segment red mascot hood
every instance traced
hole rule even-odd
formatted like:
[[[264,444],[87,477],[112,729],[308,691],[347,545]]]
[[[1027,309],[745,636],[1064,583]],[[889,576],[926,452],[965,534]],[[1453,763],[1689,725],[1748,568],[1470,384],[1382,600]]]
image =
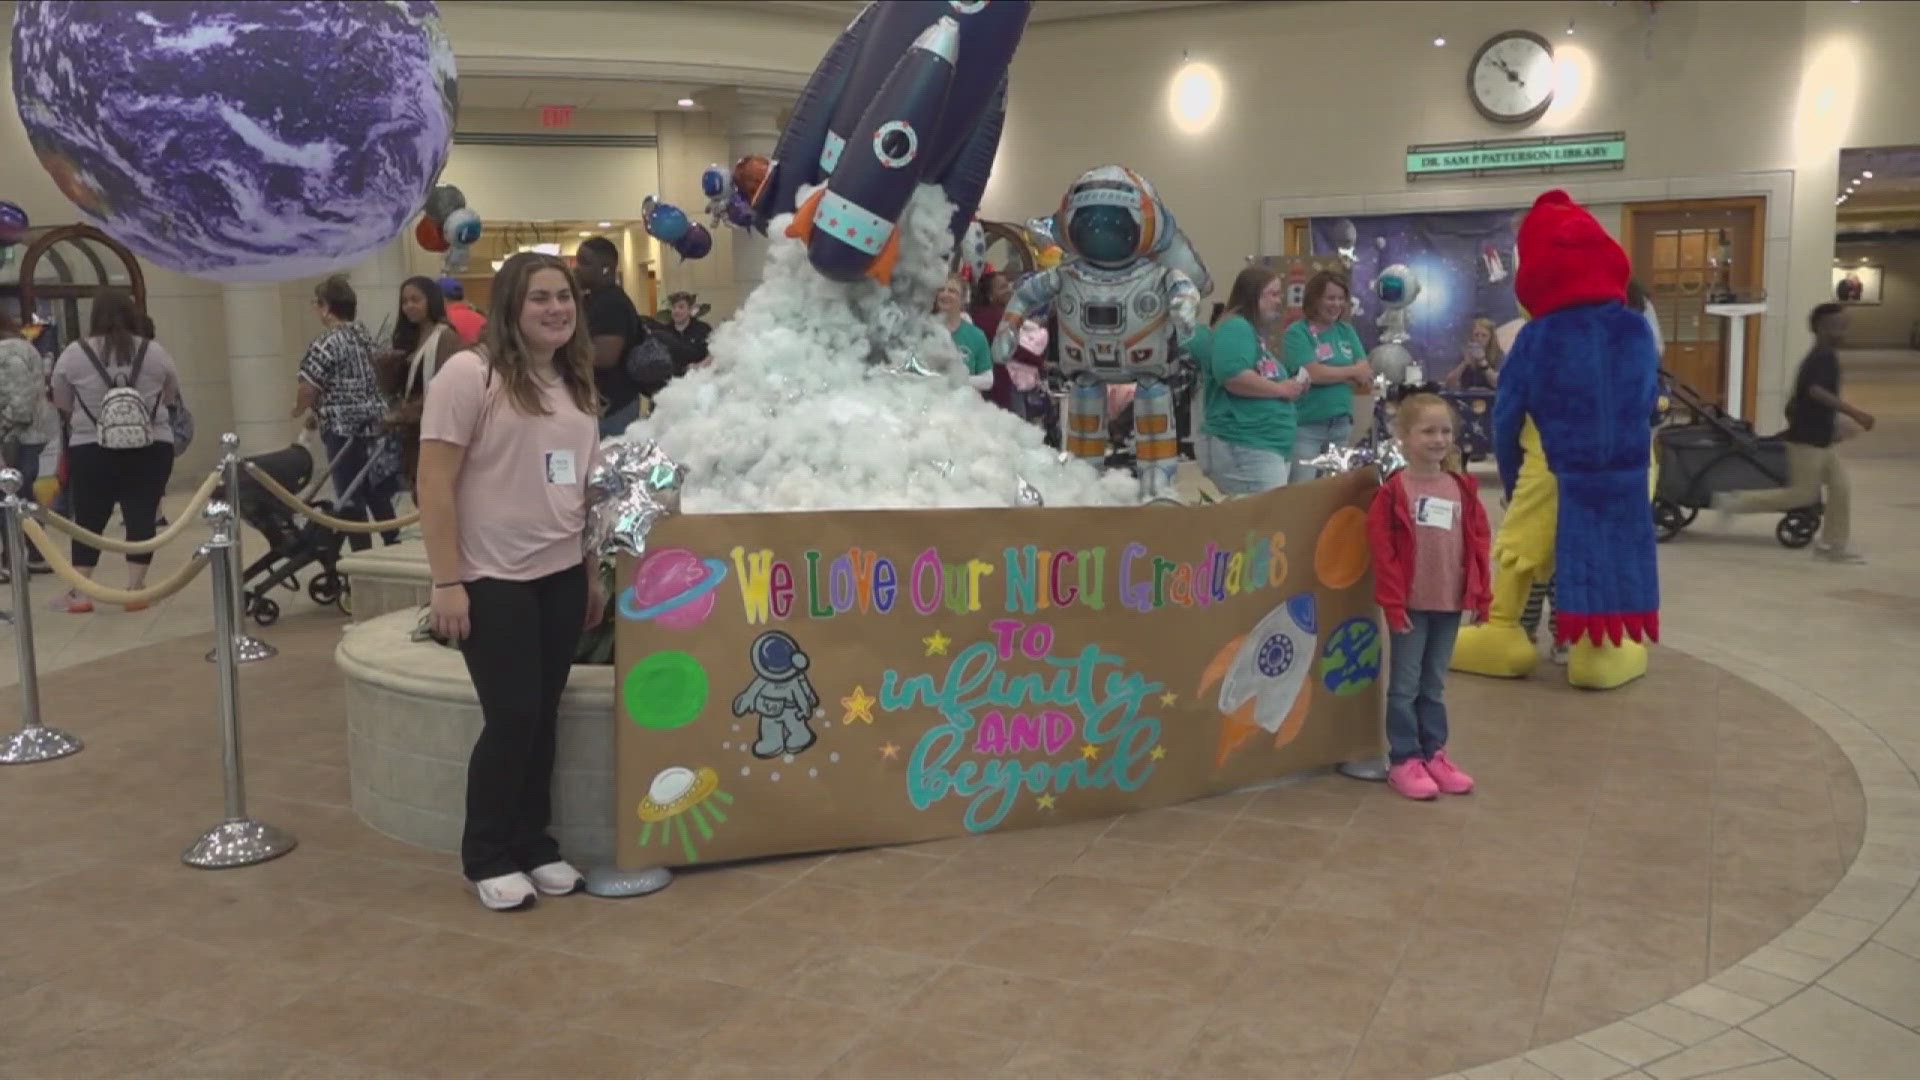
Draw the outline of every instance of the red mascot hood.
[[[1554,189],[1541,195],[1520,225],[1518,236],[1519,267],[1515,279],[1516,297],[1529,315],[1536,318],[1572,306],[1624,300],[1631,266],[1624,250],[1584,208],[1576,204],[1564,190]]]

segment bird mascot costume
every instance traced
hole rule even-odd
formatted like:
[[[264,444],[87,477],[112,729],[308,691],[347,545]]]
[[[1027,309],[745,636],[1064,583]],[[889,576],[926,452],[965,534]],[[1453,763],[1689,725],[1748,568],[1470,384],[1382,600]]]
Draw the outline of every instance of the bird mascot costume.
[[[1452,667],[1493,677],[1524,678],[1538,662],[1538,652],[1519,621],[1533,582],[1556,581],[1555,640],[1572,643],[1567,677],[1578,688],[1612,689],[1646,674],[1648,655],[1644,642],[1658,639],[1658,592],[1655,538],[1650,510],[1651,458],[1650,420],[1658,394],[1659,351],[1645,318],[1624,304],[1630,264],[1625,253],[1590,214],[1561,190],[1541,195],[1519,227],[1515,292],[1530,320],[1520,331],[1501,369],[1492,423],[1495,456],[1509,505],[1494,544],[1494,593],[1489,621],[1461,631]]]

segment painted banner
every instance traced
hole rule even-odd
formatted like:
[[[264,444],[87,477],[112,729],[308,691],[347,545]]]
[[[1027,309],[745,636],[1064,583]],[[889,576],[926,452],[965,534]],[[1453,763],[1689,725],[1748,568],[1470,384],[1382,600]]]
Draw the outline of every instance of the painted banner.
[[[655,526],[642,559],[622,558],[616,635],[618,862],[629,869],[923,840],[1072,821],[1182,801],[1380,751],[1384,643],[1372,595],[1364,511],[1377,481],[1365,470],[1245,499],[1195,507],[837,512],[669,517]]]

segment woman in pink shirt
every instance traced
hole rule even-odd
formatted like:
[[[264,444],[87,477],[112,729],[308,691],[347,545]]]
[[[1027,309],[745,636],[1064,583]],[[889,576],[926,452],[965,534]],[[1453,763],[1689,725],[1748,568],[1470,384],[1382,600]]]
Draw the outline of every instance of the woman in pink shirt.
[[[567,895],[584,884],[548,833],[558,707],[582,629],[597,622],[605,602],[583,547],[587,474],[596,453],[598,404],[592,374],[592,356],[571,273],[558,258],[530,252],[509,257],[493,281],[499,311],[476,349],[453,354],[428,385],[422,421],[417,493],[432,579],[431,622],[435,634],[461,648],[483,711],[484,725],[469,762],[462,867],[486,908],[515,911],[533,904],[537,894]]]

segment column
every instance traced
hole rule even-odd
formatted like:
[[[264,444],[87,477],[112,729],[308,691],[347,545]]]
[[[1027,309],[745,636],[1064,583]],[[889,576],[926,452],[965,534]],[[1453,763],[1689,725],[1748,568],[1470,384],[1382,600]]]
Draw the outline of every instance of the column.
[[[746,155],[757,154],[771,157],[781,133],[780,113],[792,104],[791,95],[773,94],[737,88],[734,92],[727,128],[729,166]],[[736,230],[733,235],[733,260],[736,303],[744,303],[746,297],[761,281],[766,257],[767,239],[749,230]]]
[[[296,392],[294,364],[282,357],[283,313],[280,283],[229,283],[222,289],[233,428],[240,438],[242,453],[252,454],[287,446],[295,432],[289,416]]]
[[[398,295],[400,286],[410,274],[406,244],[411,243],[411,232],[406,231],[349,271],[349,277],[357,298],[357,319],[381,343],[389,341],[398,318]]]

